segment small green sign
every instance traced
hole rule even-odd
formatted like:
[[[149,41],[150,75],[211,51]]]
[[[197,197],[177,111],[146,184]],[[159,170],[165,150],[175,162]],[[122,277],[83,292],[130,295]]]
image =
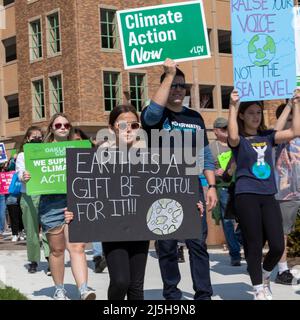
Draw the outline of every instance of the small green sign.
[[[126,69],[162,64],[166,58],[170,58],[176,61],[184,61],[207,58],[210,58],[210,51],[205,18],[202,0],[177,3],[155,6],[133,9],[117,11],[117,16],[125,70]]]
[[[80,141],[71,141],[52,143],[29,143],[24,145],[25,163],[25,167],[32,177],[26,185],[26,190],[28,195],[62,194],[66,194],[66,148],[91,148],[91,142],[88,140],[84,140]]]
[[[229,151],[221,153],[217,158],[221,168],[224,170],[226,170],[228,164],[232,156],[232,152],[230,149]]]

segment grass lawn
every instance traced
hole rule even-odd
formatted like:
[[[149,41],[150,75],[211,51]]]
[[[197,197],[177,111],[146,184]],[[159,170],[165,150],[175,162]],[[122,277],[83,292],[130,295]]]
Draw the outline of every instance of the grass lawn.
[[[25,296],[16,289],[15,289],[11,287],[0,287],[0,300],[28,300],[26,296]]]

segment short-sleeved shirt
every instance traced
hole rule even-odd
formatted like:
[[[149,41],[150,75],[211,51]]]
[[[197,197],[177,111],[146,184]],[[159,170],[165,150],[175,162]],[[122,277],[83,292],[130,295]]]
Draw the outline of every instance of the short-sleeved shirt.
[[[203,130],[204,134],[204,146],[208,146],[209,142],[208,141],[205,125],[202,116],[197,112],[184,106],[181,112],[176,112],[172,111],[167,108],[164,109],[162,116],[159,122],[151,126],[147,125],[147,123],[144,118],[146,110],[146,107],[143,111],[141,116],[142,124],[143,129],[147,132],[149,140],[148,141],[150,142],[151,129],[159,129],[159,130],[163,129],[168,131],[175,130],[186,131],[188,130],[193,132],[193,135]]]
[[[276,194],[277,190],[275,181],[273,161],[272,158],[272,149],[275,144],[275,135],[276,131],[272,130],[261,131],[257,136],[246,137],[240,136],[240,144],[236,147],[232,148],[237,165],[236,174],[236,187],[235,192],[236,194],[249,193],[267,195],[271,195]]]
[[[283,143],[276,147],[276,164],[275,177],[276,179],[278,192],[275,199],[282,200],[300,200],[300,138],[298,137],[292,140],[288,143]]]

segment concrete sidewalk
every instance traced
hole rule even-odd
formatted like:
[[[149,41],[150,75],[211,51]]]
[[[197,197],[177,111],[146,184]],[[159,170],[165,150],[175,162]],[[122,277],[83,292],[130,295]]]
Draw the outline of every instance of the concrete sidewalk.
[[[33,274],[28,273],[26,267],[26,250],[0,250],[0,280],[4,281],[7,285],[18,289],[30,299],[39,300],[52,299],[54,289],[52,279],[44,273],[47,268],[47,264],[45,260],[41,262],[37,273]],[[246,270],[246,264],[244,260],[241,267],[233,267],[229,265],[229,256],[220,250],[209,250],[210,255],[211,277],[214,292],[213,299],[218,300],[253,300],[252,289],[249,277]],[[150,300],[162,300],[162,285],[158,263],[155,252],[152,248],[149,252],[145,281],[145,299]],[[89,286],[96,290],[97,299],[102,300],[107,300],[107,289],[109,282],[109,276],[106,268],[102,274],[94,274],[93,269],[92,254],[91,250],[87,250],[87,255],[89,271]],[[294,286],[285,286],[272,283],[273,298],[280,300],[300,300],[300,285]],[[179,287],[183,293],[183,299],[193,299],[193,294],[192,283],[190,273],[189,262],[179,264],[182,278]],[[71,271],[68,254],[66,254],[66,262],[65,285],[69,298],[73,300],[79,298],[76,286]],[[298,264],[293,270],[297,277],[300,278],[300,267]],[[274,270],[272,277],[273,281],[276,275]],[[187,250],[184,257],[188,257]]]

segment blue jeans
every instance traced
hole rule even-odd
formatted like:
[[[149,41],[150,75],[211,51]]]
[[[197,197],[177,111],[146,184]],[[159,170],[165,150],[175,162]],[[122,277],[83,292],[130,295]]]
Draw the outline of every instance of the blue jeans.
[[[97,257],[98,256],[102,256],[103,254],[102,243],[100,242],[94,242],[92,243],[93,253],[93,258]]]
[[[5,224],[6,208],[6,204],[5,195],[0,195],[0,233],[2,234],[5,230]]]
[[[221,188],[220,191],[220,207],[222,219],[221,218],[225,237],[228,245],[229,253],[230,256],[232,260],[239,260],[241,259],[240,250],[240,245],[238,237],[234,230],[234,220],[230,219],[226,219],[224,218],[225,212],[229,197],[228,189],[226,188]]]
[[[202,233],[199,239],[189,239],[185,240],[186,245],[189,253],[191,276],[192,276],[193,288],[195,292],[194,299],[197,300],[210,300],[213,293],[210,279],[209,260],[206,243],[207,231],[207,225],[205,213],[202,220]],[[177,244],[178,240],[158,240],[158,250],[160,271],[163,283],[163,295],[166,300],[180,300],[182,296],[182,292],[177,286],[181,279],[177,258]]]
[[[65,194],[52,194],[48,195],[41,195],[38,209],[40,222],[42,227],[43,232],[46,233],[57,227],[63,226],[65,223],[64,210],[67,206],[67,198]]]

